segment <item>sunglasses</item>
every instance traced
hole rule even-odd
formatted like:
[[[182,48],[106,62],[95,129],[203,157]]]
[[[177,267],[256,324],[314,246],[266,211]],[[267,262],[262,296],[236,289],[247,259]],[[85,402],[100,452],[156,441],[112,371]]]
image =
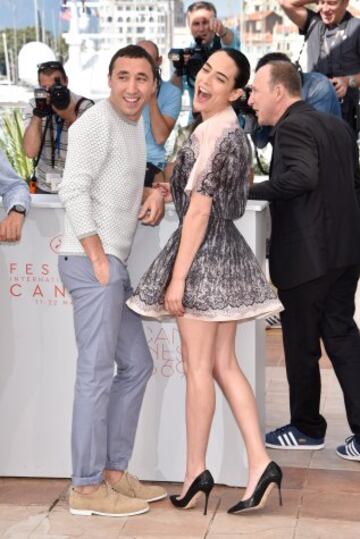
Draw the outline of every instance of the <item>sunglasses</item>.
[[[44,62],[37,65],[38,70],[38,74],[44,71],[53,70],[58,70],[65,74],[65,71],[63,66],[61,62],[57,61],[46,61],[48,62]]]

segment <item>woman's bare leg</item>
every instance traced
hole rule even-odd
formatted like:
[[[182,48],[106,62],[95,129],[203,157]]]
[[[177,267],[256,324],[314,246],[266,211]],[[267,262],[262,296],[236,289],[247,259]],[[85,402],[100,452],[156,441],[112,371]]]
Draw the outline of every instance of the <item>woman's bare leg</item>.
[[[190,485],[197,476],[206,469],[206,453],[211,425],[215,408],[215,390],[212,372],[214,367],[214,348],[218,323],[212,322],[205,322],[178,317],[177,321],[180,333],[185,374],[186,378],[186,418],[187,450],[185,479],[180,497],[184,496]]]
[[[260,429],[257,408],[255,398],[251,386],[239,367],[235,353],[235,338],[237,325],[236,322],[223,322],[218,324],[215,347],[215,361],[213,374],[230,405],[234,416],[242,434],[246,448],[248,458],[249,472],[248,484],[243,499],[247,499],[252,494],[257,483],[262,473],[270,460],[265,449],[263,438]]]

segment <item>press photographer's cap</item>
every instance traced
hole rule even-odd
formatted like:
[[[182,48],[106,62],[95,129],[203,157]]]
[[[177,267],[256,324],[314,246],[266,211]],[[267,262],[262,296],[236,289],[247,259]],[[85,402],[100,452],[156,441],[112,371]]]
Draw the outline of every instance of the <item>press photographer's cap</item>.
[[[60,71],[66,79],[68,77],[67,76],[64,68],[62,63],[59,61],[53,61],[55,60],[51,61],[43,62],[37,65],[38,71],[38,75],[39,75],[44,72],[52,72],[56,70]]]

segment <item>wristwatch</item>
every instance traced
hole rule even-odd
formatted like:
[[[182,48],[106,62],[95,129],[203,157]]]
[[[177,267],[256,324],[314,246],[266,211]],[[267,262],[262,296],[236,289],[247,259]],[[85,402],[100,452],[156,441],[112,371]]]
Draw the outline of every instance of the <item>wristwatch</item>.
[[[351,76],[349,78],[349,87],[353,88],[357,88],[358,86],[356,78],[357,77]]]
[[[26,212],[26,210],[24,206],[19,204],[15,204],[9,211],[9,213],[13,211],[17,213],[21,214],[25,216]]]

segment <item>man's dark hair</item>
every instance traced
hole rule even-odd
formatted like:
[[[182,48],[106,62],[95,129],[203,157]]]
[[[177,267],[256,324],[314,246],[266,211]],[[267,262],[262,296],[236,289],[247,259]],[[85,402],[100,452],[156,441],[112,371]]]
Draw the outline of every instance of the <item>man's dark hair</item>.
[[[59,71],[65,80],[67,77],[63,64],[59,61],[54,61],[56,60],[52,61],[49,61],[40,63],[37,67],[38,69],[38,80],[40,76],[40,74],[43,74],[47,76],[52,75],[55,71]]]
[[[230,48],[226,48],[221,51],[225,53],[233,60],[237,67],[237,74],[235,78],[235,83],[234,88],[244,88],[249,80],[250,76],[251,69],[250,64],[246,56],[241,52],[236,49]]]
[[[291,62],[290,58],[284,53],[280,52],[270,52],[261,57],[258,61],[255,68],[255,72],[257,72],[260,68],[269,63],[272,62],[278,61]]]
[[[295,66],[291,62],[285,61],[280,61],[271,61],[266,64],[271,66],[270,75],[270,85],[273,86],[277,84],[281,84],[285,87],[288,92],[290,96],[295,97],[301,96],[301,78],[299,73]]]
[[[211,2],[201,1],[197,1],[188,6],[187,10],[187,14],[194,12],[201,9],[206,9],[204,10],[210,11],[214,13],[215,17],[217,16],[217,12],[215,7]]]
[[[119,58],[144,58],[150,64],[154,79],[158,78],[157,77],[157,67],[154,62],[152,58],[145,49],[137,45],[129,45],[122,48],[117,51],[113,56],[110,62],[109,67],[109,76],[111,76],[113,71],[115,62]]]

